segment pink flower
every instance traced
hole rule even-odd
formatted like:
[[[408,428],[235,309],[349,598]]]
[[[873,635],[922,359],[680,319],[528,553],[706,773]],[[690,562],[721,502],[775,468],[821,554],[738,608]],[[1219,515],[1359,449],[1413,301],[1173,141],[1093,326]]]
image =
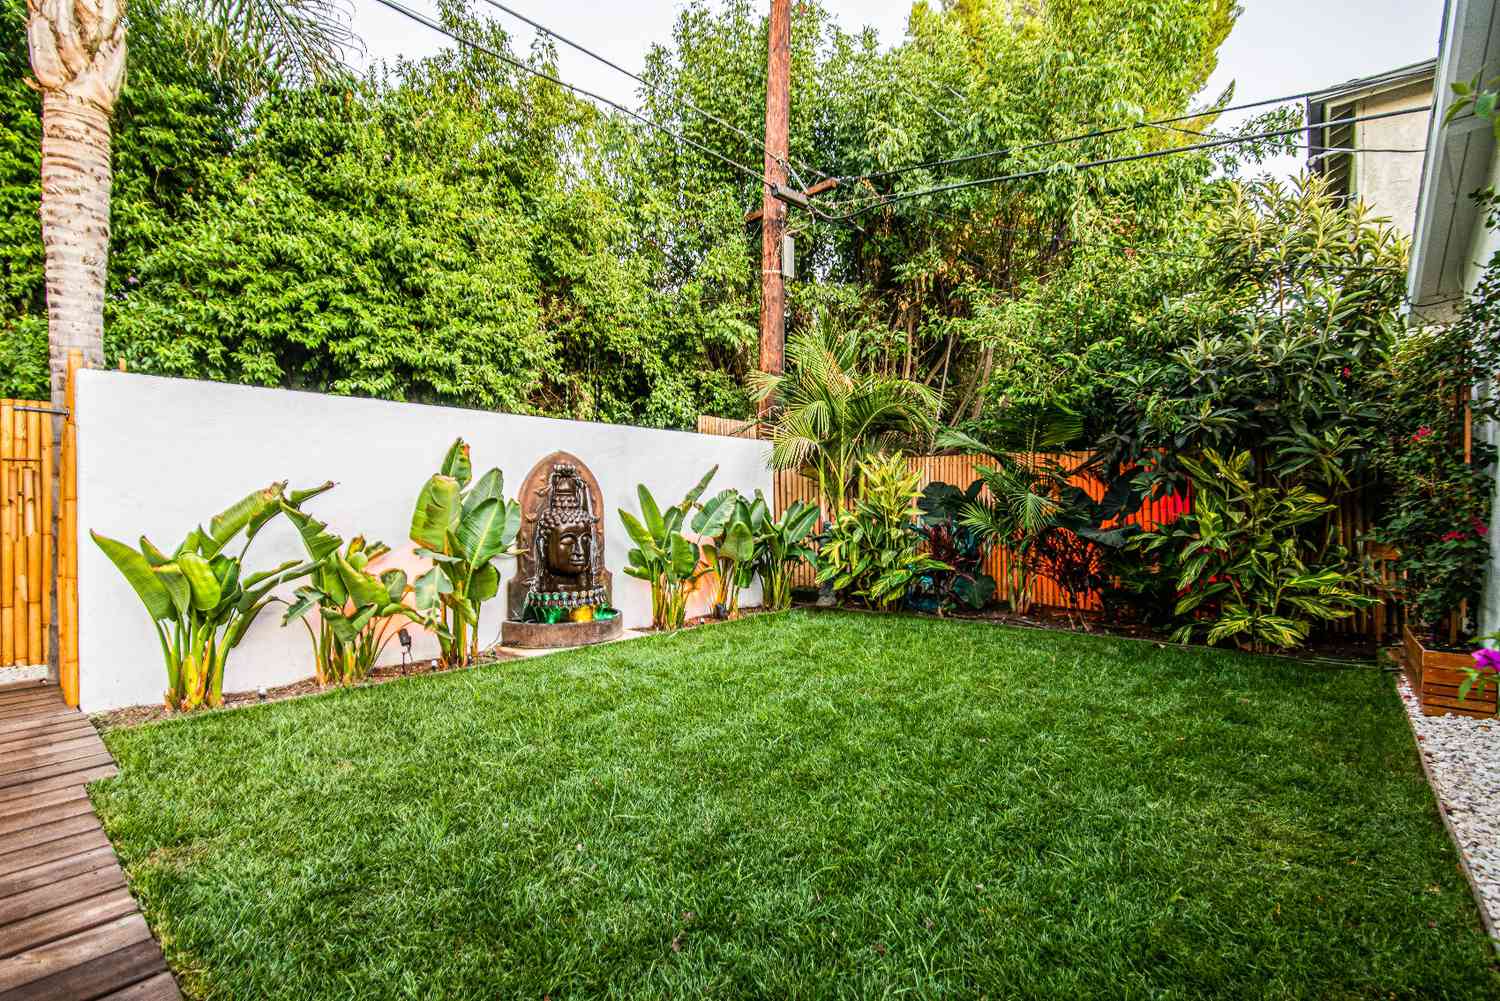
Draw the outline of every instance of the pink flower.
[[[1342,370],[1342,374],[1343,378],[1347,379],[1351,377],[1352,373],[1350,367],[1346,366]]]
[[[1487,536],[1489,530],[1487,525],[1475,516],[1471,518],[1471,525],[1476,536],[1482,538]]]
[[[1472,656],[1476,663],[1476,669],[1500,674],[1500,650],[1488,648],[1481,648],[1472,652]]]
[[[1467,533],[1457,530],[1446,532],[1440,539],[1445,542],[1452,541],[1459,541],[1467,538]]]
[[[1432,434],[1431,428],[1427,426],[1423,426],[1418,428],[1416,432],[1411,437],[1412,442],[1419,442],[1426,437]]]

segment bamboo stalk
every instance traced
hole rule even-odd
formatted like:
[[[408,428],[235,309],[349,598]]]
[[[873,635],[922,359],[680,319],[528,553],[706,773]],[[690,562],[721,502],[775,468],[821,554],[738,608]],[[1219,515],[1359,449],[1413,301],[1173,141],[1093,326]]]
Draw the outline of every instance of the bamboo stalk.
[[[79,685],[80,669],[78,615],[76,383],[83,362],[82,352],[75,350],[68,353],[65,392],[65,409],[59,491],[62,507],[62,524],[59,555],[59,683],[66,704],[76,708],[79,704]]]
[[[25,414],[18,411],[11,409],[12,443],[9,466],[13,475],[12,511],[10,544],[12,548],[12,616],[15,647],[15,665],[30,664],[28,643],[29,639],[27,608],[27,548],[25,542],[25,487],[23,466],[13,460],[26,457],[26,439]]]
[[[42,566],[45,575],[54,574],[55,526],[53,503],[54,465],[53,454],[53,421],[50,416],[38,415],[41,419],[41,469],[40,484],[41,488]],[[52,663],[52,601],[53,587],[47,585],[51,582],[44,578],[41,594],[41,625],[46,655],[43,662]]]
[[[46,664],[47,654],[42,628],[42,595],[48,588],[47,571],[42,562],[42,538],[44,531],[44,523],[41,517],[41,495],[44,491],[41,480],[41,438],[42,414],[30,411],[27,416],[28,462],[25,467],[27,490],[27,515],[26,534],[28,577],[27,606],[28,646],[32,664]]]
[[[12,484],[13,463],[9,462],[13,450],[12,435],[13,430],[12,401],[0,401],[0,666],[15,665],[15,623],[13,601],[14,579],[13,540],[16,536],[13,523]]]

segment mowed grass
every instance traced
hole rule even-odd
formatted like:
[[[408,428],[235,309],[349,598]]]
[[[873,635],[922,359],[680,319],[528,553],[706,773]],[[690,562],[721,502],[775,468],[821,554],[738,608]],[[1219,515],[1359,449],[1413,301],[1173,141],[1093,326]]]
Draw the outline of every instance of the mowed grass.
[[[840,613],[793,613],[111,733],[122,774],[90,790],[187,994],[199,998],[919,998],[1494,997],[1500,988],[1474,906],[1425,784],[1390,678],[1377,672],[981,624]]]

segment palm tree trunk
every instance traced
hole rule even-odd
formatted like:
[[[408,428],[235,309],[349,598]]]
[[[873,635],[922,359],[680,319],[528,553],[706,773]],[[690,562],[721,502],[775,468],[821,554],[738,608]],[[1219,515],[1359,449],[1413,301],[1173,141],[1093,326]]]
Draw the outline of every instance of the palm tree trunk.
[[[103,307],[110,233],[111,159],[111,124],[109,114],[94,103],[54,90],[45,90],[42,103],[41,216],[49,326],[49,356],[53,402],[62,403],[68,352],[81,350],[86,366],[98,367],[103,365]]]

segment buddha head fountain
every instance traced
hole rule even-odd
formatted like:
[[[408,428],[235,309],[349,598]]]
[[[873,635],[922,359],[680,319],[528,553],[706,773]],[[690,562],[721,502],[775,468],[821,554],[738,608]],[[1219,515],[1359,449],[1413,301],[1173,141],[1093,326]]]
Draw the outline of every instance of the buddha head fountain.
[[[611,575],[604,565],[603,523],[599,513],[602,501],[597,481],[579,459],[560,451],[544,458],[532,470],[521,487],[522,523],[518,540],[521,553],[517,572],[508,587],[509,615],[502,627],[502,643],[520,647],[555,647],[583,645],[619,636],[622,624],[611,604]]]

